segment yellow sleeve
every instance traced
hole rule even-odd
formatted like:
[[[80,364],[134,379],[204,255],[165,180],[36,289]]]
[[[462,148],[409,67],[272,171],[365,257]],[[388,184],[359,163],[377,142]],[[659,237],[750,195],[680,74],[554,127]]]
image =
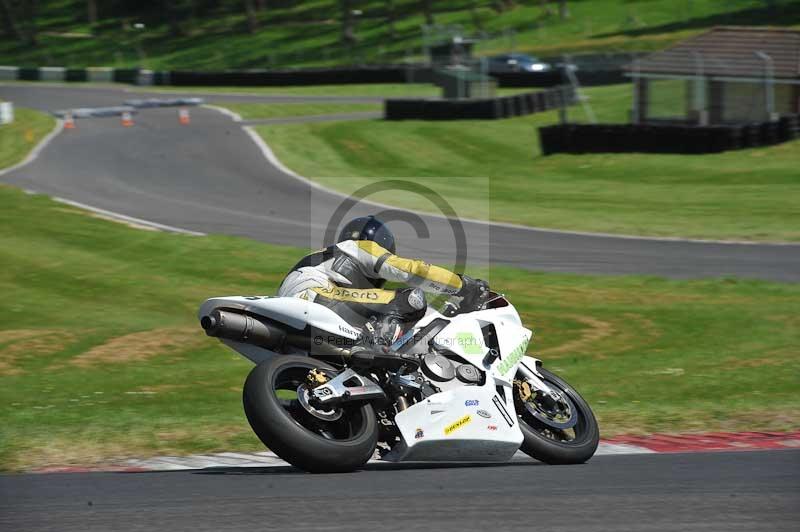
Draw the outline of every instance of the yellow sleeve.
[[[393,254],[375,242],[362,240],[356,241],[350,241],[340,242],[337,246],[360,264],[366,274],[391,281],[400,282],[417,287],[427,292],[443,294],[455,294],[461,289],[462,283],[458,275],[446,269],[425,262],[421,260],[403,258]]]

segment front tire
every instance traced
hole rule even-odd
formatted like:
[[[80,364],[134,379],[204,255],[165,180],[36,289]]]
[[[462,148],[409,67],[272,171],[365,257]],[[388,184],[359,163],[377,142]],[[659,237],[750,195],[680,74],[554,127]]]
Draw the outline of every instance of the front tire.
[[[574,426],[566,430],[559,429],[552,426],[558,424],[556,419],[549,426],[545,420],[546,416],[534,416],[519,397],[515,386],[515,402],[520,428],[524,436],[521,451],[538,460],[550,464],[577,464],[586,462],[593,456],[599,443],[599,428],[591,408],[572,386],[554,374],[540,367],[538,371],[546,383],[568,397],[570,408],[574,408],[576,418]]]
[[[308,472],[320,473],[348,472],[359,468],[370,459],[377,445],[378,427],[375,413],[371,405],[365,404],[342,408],[335,420],[319,419],[308,412],[291,392],[301,386],[308,372],[313,369],[322,370],[332,377],[338,371],[326,363],[304,356],[285,355],[274,357],[259,364],[250,372],[244,385],[243,402],[245,413],[252,428],[261,441],[281,458],[293,465]]]

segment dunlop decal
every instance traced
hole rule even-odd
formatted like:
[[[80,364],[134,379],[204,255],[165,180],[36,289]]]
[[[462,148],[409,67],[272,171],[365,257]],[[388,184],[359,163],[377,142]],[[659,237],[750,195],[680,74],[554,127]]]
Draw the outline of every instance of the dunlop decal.
[[[470,415],[467,415],[455,422],[449,425],[444,428],[444,434],[448,435],[457,430],[470,423],[472,420]]]

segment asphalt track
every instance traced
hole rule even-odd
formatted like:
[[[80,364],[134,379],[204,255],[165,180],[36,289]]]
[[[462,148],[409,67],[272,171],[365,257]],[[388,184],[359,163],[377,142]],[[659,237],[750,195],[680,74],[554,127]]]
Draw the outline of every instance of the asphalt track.
[[[187,531],[236,531],[273,530],[373,532],[378,531],[507,531],[516,530],[646,532],[685,530],[710,532],[761,531],[796,531],[800,516],[800,451],[609,456],[597,457],[583,466],[548,466],[531,461],[495,466],[373,466],[353,474],[309,475],[288,467],[197,470],[189,472],[58,474],[0,476],[0,529],[7,531],[129,531],[142,530]]]
[[[77,129],[60,133],[34,162],[0,177],[0,181],[134,217],[194,231],[244,236],[267,242],[317,248],[333,213],[343,202],[342,196],[318,189],[270,164],[245,130],[230,117],[208,108],[193,109],[191,126],[180,126],[174,109],[147,109],[135,116],[136,126],[124,129],[115,118],[80,119]],[[677,278],[732,276],[794,282],[800,281],[800,245],[735,244],[626,238],[542,231],[500,225],[465,222],[467,262],[511,265],[535,270],[603,274],[649,274]],[[74,107],[118,105],[128,98],[159,96],[125,91],[119,88],[81,88],[60,86],[0,85],[0,98],[47,111]],[[409,224],[396,221],[394,227],[400,242],[399,252],[451,265],[457,255],[452,229],[443,218],[421,216],[430,233],[419,238]],[[208,96],[210,103],[221,101],[377,101],[374,97]],[[348,216],[380,210],[362,203],[348,212]],[[408,220],[409,213],[387,212],[385,217]]]

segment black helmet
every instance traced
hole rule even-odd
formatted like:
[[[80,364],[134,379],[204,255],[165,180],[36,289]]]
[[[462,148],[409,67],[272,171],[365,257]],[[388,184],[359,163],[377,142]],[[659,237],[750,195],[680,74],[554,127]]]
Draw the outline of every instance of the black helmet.
[[[341,231],[337,242],[342,242],[348,240],[368,240],[373,241],[380,245],[388,251],[394,254],[396,250],[395,239],[388,226],[374,216],[371,215],[366,217],[358,217],[348,222]]]

